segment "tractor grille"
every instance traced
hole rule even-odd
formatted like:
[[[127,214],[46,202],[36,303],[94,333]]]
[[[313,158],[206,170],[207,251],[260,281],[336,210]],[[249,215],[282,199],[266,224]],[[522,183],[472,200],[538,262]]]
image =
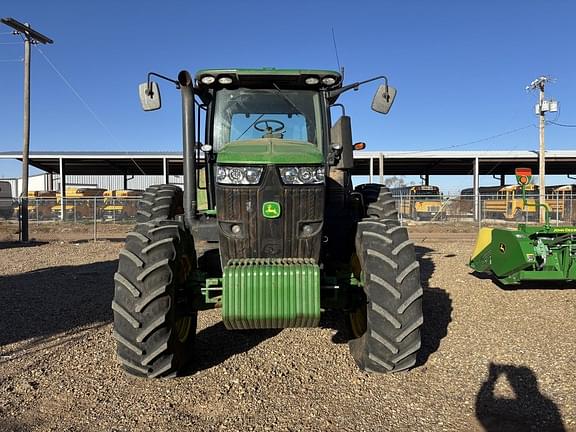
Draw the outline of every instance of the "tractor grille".
[[[257,186],[239,186],[217,185],[217,210],[219,226],[221,256],[224,266],[230,259],[239,258],[312,258],[318,261],[321,241],[324,203],[324,185],[310,186],[284,186],[281,182],[275,166],[267,166],[262,183]],[[279,218],[269,219],[264,217],[262,211],[263,203],[272,201],[279,203],[281,208],[281,214]],[[232,228],[235,224],[240,226],[240,233],[234,233]],[[304,228],[307,224],[309,232],[305,232]]]

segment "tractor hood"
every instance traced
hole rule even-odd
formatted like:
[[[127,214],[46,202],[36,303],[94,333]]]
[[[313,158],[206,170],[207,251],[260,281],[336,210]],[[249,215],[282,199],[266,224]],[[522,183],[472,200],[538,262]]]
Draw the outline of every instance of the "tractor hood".
[[[237,141],[226,144],[220,151],[217,156],[217,162],[220,164],[321,164],[324,162],[322,152],[313,144],[309,144],[298,141],[292,141],[274,138],[267,138],[255,140]]]

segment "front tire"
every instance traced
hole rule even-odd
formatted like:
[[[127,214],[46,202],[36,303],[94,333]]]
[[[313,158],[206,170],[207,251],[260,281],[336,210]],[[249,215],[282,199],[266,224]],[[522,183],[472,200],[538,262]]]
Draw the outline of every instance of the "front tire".
[[[117,356],[125,371],[131,375],[151,378],[175,376],[189,360],[196,331],[197,313],[189,304],[188,282],[196,267],[196,258],[192,236],[181,223],[172,220],[168,221],[156,221],[138,224],[127,236],[125,248],[120,251],[118,271],[115,275],[115,289],[112,307],[114,314],[114,326],[113,335],[117,342]]]
[[[360,269],[359,277],[363,284],[364,303],[350,315],[353,334],[356,338],[349,342],[350,351],[357,365],[363,370],[374,372],[395,372],[407,369],[415,365],[417,353],[421,346],[420,328],[423,324],[422,301],[423,291],[420,285],[419,265],[416,259],[413,243],[409,240],[406,229],[380,220],[366,219],[358,224],[356,243],[356,259]]]

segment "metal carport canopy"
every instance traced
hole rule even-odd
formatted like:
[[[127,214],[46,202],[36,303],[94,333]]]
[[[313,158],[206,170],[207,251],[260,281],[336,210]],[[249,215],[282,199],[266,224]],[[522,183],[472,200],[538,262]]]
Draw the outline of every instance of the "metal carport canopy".
[[[379,175],[472,175],[474,170],[474,163],[478,158],[479,175],[513,174],[516,167],[527,167],[532,169],[533,173],[538,174],[538,153],[534,151],[456,151],[404,152],[395,151],[391,152],[355,152],[353,175],[360,175]],[[556,174],[569,174],[576,173],[576,151],[570,150],[546,151],[546,171],[547,175]],[[383,173],[380,172],[380,161],[382,161]],[[372,170],[370,170],[370,162],[372,162]]]
[[[473,175],[474,162],[478,160],[479,174],[513,174],[516,167],[530,167],[536,175],[538,171],[538,152],[530,151],[410,151],[403,152],[395,151],[375,152],[355,151],[353,175]],[[182,152],[67,152],[46,151],[30,153],[30,165],[50,173],[59,173],[60,160],[64,161],[66,175],[163,175],[165,163],[169,173],[175,175],[182,175]],[[547,174],[572,174],[576,172],[576,150],[555,150],[546,152]],[[0,159],[22,159],[21,152],[0,152]],[[379,161],[383,162],[381,171]],[[372,161],[372,170],[369,168]]]
[[[60,159],[65,162],[64,168],[66,175],[164,175],[164,162],[167,163],[170,174],[182,174],[182,152],[68,152],[46,151],[44,152],[31,152],[29,158],[30,165],[50,173],[60,173]],[[13,159],[22,160],[21,152],[0,152],[0,159]]]

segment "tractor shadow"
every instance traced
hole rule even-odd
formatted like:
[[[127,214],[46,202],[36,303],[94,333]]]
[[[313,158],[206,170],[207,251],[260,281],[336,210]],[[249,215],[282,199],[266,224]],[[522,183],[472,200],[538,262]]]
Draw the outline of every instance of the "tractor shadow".
[[[420,264],[421,285],[423,289],[423,298],[422,305],[424,322],[421,329],[422,346],[418,353],[415,367],[424,365],[430,356],[439,349],[441,340],[447,335],[449,325],[451,321],[452,307],[452,301],[448,293],[442,288],[430,286],[429,281],[435,270],[436,266],[433,260],[434,250],[426,247],[415,246],[416,256]],[[337,344],[348,343],[352,338],[352,333],[345,313],[337,311],[328,311],[322,315],[320,327],[337,330],[332,337],[332,342]],[[444,258],[450,258],[456,255],[445,255]]]
[[[274,337],[280,333],[282,329],[240,330],[227,330],[221,321],[209,327],[202,330],[196,334],[194,353],[195,358],[183,371],[182,376],[188,376],[221,364],[222,363],[235,355],[247,352],[266,340]]]
[[[14,275],[0,276],[0,304],[2,308],[0,315],[0,349],[5,345],[31,339],[29,345],[33,346],[46,340],[51,336],[96,323],[106,323],[112,321],[111,303],[114,289],[113,276],[117,266],[117,260],[107,261],[75,266],[63,266],[47,268]]]
[[[423,289],[423,299],[422,303],[424,323],[421,329],[422,339],[422,346],[418,353],[415,367],[424,365],[430,356],[439,349],[441,340],[447,335],[452,313],[452,301],[448,293],[443,289],[439,287],[431,287],[429,281],[436,269],[436,265],[433,259],[434,250],[423,246],[416,246],[416,255],[420,265],[421,281],[421,285]],[[454,255],[447,255],[443,258],[450,258]]]
[[[475,410],[477,419],[486,432],[536,431],[564,432],[565,430],[560,411],[554,402],[540,392],[536,375],[531,369],[525,366],[520,366],[490,363],[488,377],[481,386],[476,397]],[[506,380],[510,389],[514,392],[514,397],[504,397],[497,395],[496,384],[500,377]]]

